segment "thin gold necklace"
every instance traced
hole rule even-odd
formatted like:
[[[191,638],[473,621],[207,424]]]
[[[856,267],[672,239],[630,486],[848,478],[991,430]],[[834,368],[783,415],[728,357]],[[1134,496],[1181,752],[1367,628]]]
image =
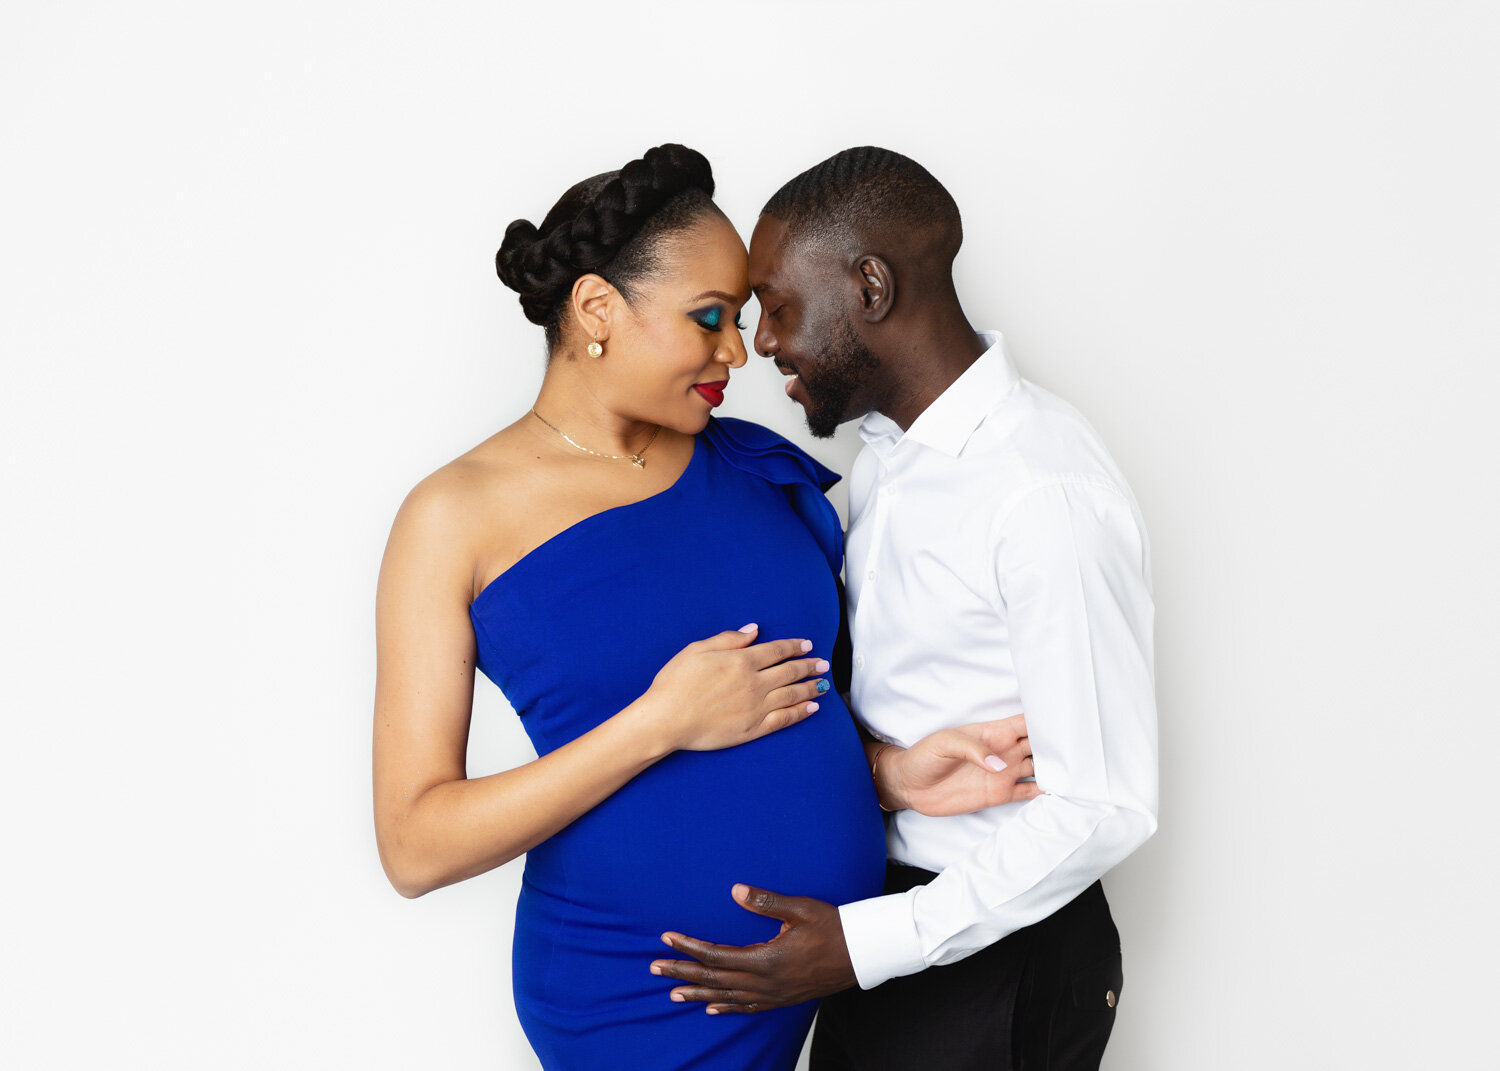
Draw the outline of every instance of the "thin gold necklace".
[[[539,421],[558,434],[570,445],[583,452],[602,459],[630,461],[637,469],[644,469],[646,462],[643,455],[656,439],[661,429],[660,425],[656,426],[647,442],[636,454],[613,455],[596,452],[578,443],[559,428],[540,416],[533,407],[530,411]]]

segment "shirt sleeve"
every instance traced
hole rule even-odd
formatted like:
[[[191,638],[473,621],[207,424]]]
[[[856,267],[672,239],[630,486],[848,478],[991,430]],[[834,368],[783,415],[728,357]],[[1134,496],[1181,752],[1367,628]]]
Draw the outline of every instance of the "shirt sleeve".
[[[841,906],[841,921],[859,984],[863,989],[932,966],[955,962],[1062,908],[1152,835],[1156,828],[1157,766],[1150,576],[1146,536],[1130,497],[1102,478],[1078,477],[1054,480],[1026,492],[998,518],[989,537],[996,595],[1006,623],[1039,785],[1046,794],[1022,805],[1014,818],[926,886]]]

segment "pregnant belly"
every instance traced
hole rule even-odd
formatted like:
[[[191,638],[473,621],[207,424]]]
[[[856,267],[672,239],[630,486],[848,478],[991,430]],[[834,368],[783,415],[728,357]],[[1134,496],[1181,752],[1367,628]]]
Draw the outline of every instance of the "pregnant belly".
[[[825,703],[823,711],[799,725],[740,747],[716,752],[679,752],[645,772],[598,807],[528,854],[526,879],[534,909],[566,917],[571,925],[654,941],[662,930],[677,930],[718,942],[742,944],[771,939],[780,924],[745,911],[729,895],[735,882],[841,903],[880,893],[885,855],[884,830],[856,734],[841,703]]]

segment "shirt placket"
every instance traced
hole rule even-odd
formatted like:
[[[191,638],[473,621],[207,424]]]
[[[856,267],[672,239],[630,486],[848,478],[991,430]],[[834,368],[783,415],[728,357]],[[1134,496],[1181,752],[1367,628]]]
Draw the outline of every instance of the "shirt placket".
[[[879,619],[871,608],[874,600],[881,596],[881,576],[885,568],[883,556],[888,539],[895,482],[895,457],[877,457],[878,466],[869,518],[868,551],[863,566],[865,571],[860,580],[860,594],[852,628],[856,638],[853,675],[853,698],[858,710],[869,697],[868,664],[880,664],[879,644],[884,639],[876,631],[864,626],[868,622]]]

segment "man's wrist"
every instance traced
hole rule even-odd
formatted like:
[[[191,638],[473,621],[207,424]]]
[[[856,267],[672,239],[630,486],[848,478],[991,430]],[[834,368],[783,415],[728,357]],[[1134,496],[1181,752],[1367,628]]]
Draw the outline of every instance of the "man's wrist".
[[[912,902],[916,889],[903,893],[881,896],[842,905],[838,909],[846,949],[859,986],[863,989],[870,989],[894,977],[915,973],[926,968],[926,963],[914,923]]]

